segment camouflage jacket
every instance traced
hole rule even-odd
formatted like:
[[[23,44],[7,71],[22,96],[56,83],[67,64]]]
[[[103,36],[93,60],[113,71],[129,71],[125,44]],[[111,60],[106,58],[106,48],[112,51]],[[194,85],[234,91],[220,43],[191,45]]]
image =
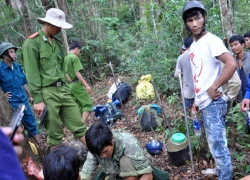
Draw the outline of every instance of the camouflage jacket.
[[[84,164],[83,168],[80,174],[82,180],[90,180],[94,174],[99,164],[104,173],[110,178],[108,179],[118,179],[119,175],[121,177],[126,176],[126,175],[120,172],[119,162],[122,156],[126,156],[131,159],[131,161],[134,167],[137,171],[137,173],[136,171],[137,176],[144,174],[151,173],[152,171],[149,160],[148,159],[145,155],[145,153],[138,140],[132,135],[128,133],[124,132],[118,132],[113,131],[113,134],[115,142],[115,146],[113,156],[110,158],[101,158],[100,156],[94,155],[89,152],[88,151],[87,159]]]

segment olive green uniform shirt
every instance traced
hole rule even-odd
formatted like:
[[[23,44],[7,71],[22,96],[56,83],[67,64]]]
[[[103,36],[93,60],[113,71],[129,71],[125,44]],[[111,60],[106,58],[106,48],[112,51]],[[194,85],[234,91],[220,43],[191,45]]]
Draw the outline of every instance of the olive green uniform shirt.
[[[53,84],[58,81],[66,82],[65,76],[62,70],[63,66],[64,57],[65,57],[64,51],[59,40],[53,37],[53,41],[52,46],[49,42],[46,36],[42,30],[39,30],[38,35],[33,38],[27,39],[23,44],[23,54],[24,66],[27,77],[29,84],[29,89],[31,94],[34,99],[34,103],[37,104],[43,102],[43,98],[41,92],[42,87],[46,87]]]
[[[67,73],[71,79],[73,82],[73,80],[77,80],[77,78],[75,74],[75,73],[80,71],[83,70],[83,67],[81,63],[79,58],[74,54],[72,53],[70,53],[65,57],[64,68],[65,73]]]
[[[80,71],[83,70],[83,67],[81,63],[79,58],[74,54],[72,53],[70,53],[65,57],[64,62],[64,72],[68,74],[70,78],[73,82],[69,83],[69,87],[74,99],[78,105],[79,108],[81,113],[85,112],[91,112],[92,110],[92,105],[93,107],[92,101],[88,93],[85,88],[79,80],[78,82],[78,79],[75,74],[75,73]]]
[[[87,159],[84,164],[83,168],[80,174],[82,180],[90,180],[99,164],[101,167],[103,172],[110,178],[116,177],[118,175],[122,177],[124,176],[121,171],[119,166],[119,162],[123,155],[129,158],[137,172],[136,171],[137,176],[150,173],[152,172],[152,167],[151,169],[150,163],[148,159],[145,155],[145,153],[138,140],[132,135],[128,133],[124,132],[114,132],[113,130],[113,134],[115,142],[115,146],[113,156],[110,158],[101,158],[100,156],[94,155],[89,152],[88,151]]]

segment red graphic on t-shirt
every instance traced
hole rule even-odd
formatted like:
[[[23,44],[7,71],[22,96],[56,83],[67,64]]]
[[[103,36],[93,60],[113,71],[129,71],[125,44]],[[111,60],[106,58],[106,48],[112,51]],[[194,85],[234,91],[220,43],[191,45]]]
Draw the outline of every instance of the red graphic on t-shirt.
[[[198,94],[201,89],[202,88],[197,88],[195,85],[195,93]]]
[[[190,59],[194,66],[195,66],[195,63],[193,62],[194,54],[192,52],[190,55]]]
[[[195,81],[195,89],[194,89],[196,94],[198,94],[200,92],[201,88],[196,87],[197,82],[198,83],[200,75],[201,75],[203,67],[203,62],[201,58],[200,60],[200,64],[198,61],[197,65],[194,61],[194,56],[195,56],[192,52],[190,55],[190,59],[192,63],[195,68],[194,83]],[[198,71],[198,75],[197,73]]]

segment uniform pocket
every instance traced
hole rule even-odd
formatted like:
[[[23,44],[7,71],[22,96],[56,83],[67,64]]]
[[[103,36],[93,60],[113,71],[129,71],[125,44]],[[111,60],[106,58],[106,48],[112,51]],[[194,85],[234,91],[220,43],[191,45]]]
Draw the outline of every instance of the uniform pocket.
[[[40,63],[40,66],[41,70],[45,70],[49,69],[53,67],[53,63],[52,63],[49,55],[47,54],[42,54],[41,52],[40,57],[40,61],[39,59]]]
[[[9,87],[13,87],[15,83],[14,84],[15,80],[13,77],[14,76],[5,76],[2,78],[3,82],[3,86],[9,88]]]
[[[27,83],[26,78],[24,74],[18,74],[18,79],[21,85],[23,85]]]

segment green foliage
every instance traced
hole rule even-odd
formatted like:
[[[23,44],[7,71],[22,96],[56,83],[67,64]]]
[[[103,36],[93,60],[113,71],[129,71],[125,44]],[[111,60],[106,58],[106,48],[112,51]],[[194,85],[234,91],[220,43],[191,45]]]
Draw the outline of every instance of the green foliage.
[[[246,25],[246,21],[247,23],[249,17],[248,14],[248,13],[250,9],[250,2],[246,0],[241,0],[243,1],[233,1],[233,10],[234,16],[235,30],[235,34],[239,34],[243,35],[247,32],[249,31],[249,27]]]
[[[164,93],[169,104],[176,105],[177,109],[180,102],[180,94],[179,81],[173,77],[177,58],[178,58],[183,39],[189,34],[186,30],[182,18],[182,9],[186,0],[176,0],[158,1],[154,0],[145,2],[142,6],[141,1],[121,0],[112,1],[106,0],[85,1],[79,0],[65,0],[70,14],[69,20],[75,27],[67,31],[68,42],[78,41],[83,45],[81,58],[84,69],[84,74],[85,78],[90,79],[94,75],[96,80],[103,80],[110,73],[109,61],[113,64],[114,72],[123,73],[130,76],[131,85],[136,85],[138,80],[142,75],[151,74],[159,92]],[[21,35],[26,37],[23,17],[18,10],[13,10],[10,6],[6,6],[5,1],[0,1],[1,14],[0,17],[0,41],[10,41],[20,48],[24,39]],[[236,123],[237,131],[237,143],[242,148],[233,157],[236,162],[236,168],[235,175],[250,172],[250,166],[246,156],[245,150],[249,148],[249,136],[245,135],[245,115],[239,111],[239,104],[236,107],[231,110],[232,117],[228,119]],[[243,0],[241,1],[232,1],[235,30],[235,34],[243,34],[249,30],[247,23],[249,18],[248,14],[250,6],[249,1]],[[202,0],[207,10],[207,20],[205,28],[223,39],[223,35],[220,18],[220,10],[218,1]],[[41,26],[36,22],[36,17],[45,17],[45,8],[41,6],[40,1],[37,0],[33,1],[27,1],[29,6],[29,13],[33,26],[34,31],[38,31]],[[178,132],[186,134],[185,119],[174,119],[170,122],[173,127],[173,133]],[[192,142],[192,147],[195,152],[200,150],[200,139],[194,135],[191,121],[189,123],[190,135]],[[166,139],[169,135],[169,131],[161,129],[158,131],[164,131]],[[21,52],[18,50],[18,62],[21,62]],[[108,90],[104,89],[101,91],[97,91],[101,94]],[[140,101],[137,101],[136,107],[140,105]],[[211,154],[206,154],[209,159]],[[62,39],[61,35],[57,36]],[[131,96],[135,96],[134,92]]]
[[[164,141],[163,141],[164,143],[169,136],[170,136],[170,132],[168,128],[167,130],[164,131]]]
[[[210,159],[211,158],[211,154],[212,153],[208,152],[206,154],[207,159]]]
[[[21,17],[23,16],[15,17],[15,15],[13,9],[9,6],[6,7],[3,1],[1,1],[0,4],[1,11],[0,18],[1,19],[0,24],[1,33],[0,34],[0,40],[2,41],[6,41],[8,38],[8,36],[10,33],[13,39],[17,39],[20,38],[18,34],[14,33],[14,30],[12,29],[18,30],[17,25],[22,23],[23,18]],[[21,33],[23,32],[22,30]]]
[[[247,167],[246,165],[245,172],[246,173],[250,173],[250,165],[248,165]]]
[[[227,116],[226,119],[226,121],[234,121],[232,122],[236,123],[237,129],[237,133],[240,134],[244,134],[245,132],[246,125],[245,121],[246,117],[240,110],[240,103],[238,104],[229,111],[229,114],[231,114],[231,116]]]
[[[214,7],[211,7],[208,12],[207,29],[215,34],[222,39],[223,39],[224,36],[222,30],[220,18],[220,10],[218,6]]]
[[[250,171],[249,163],[249,159],[247,153],[247,151],[250,147],[249,142],[250,144],[249,135],[245,134],[246,126],[246,115],[240,111],[240,104],[237,104],[235,107],[231,108],[232,109],[228,112],[232,115],[227,117],[226,121],[232,121],[235,123],[236,127],[236,141],[238,145],[237,151],[234,152],[232,156],[232,158],[235,162],[236,164],[236,168],[234,171],[235,176],[240,177],[242,177],[249,173]],[[242,172],[247,173],[242,176]],[[228,132],[229,131],[232,129],[228,128]]]
[[[183,6],[186,0],[172,0],[159,4],[158,1],[146,1],[143,8],[144,13],[142,17],[140,13],[139,1],[116,1],[116,7],[107,0],[90,1],[72,0],[68,0],[67,3],[69,9],[70,15],[69,21],[74,24],[74,28],[67,30],[67,33],[69,42],[78,41],[83,45],[82,61],[85,68],[89,69],[91,66],[91,72],[84,72],[87,77],[94,75],[99,79],[103,78],[111,72],[107,65],[111,61],[116,72],[130,74],[136,79],[139,79],[141,75],[147,74],[151,74],[159,91],[167,94],[169,102],[173,103],[178,100],[179,90],[178,81],[173,76],[176,60],[179,54],[184,32],[183,23],[181,16]],[[22,16],[16,16],[10,6],[6,8],[4,2],[1,2],[0,6],[2,10],[2,14],[7,18],[0,22],[1,32],[0,39],[6,39],[2,34],[7,34],[9,41],[16,42],[20,47],[23,40],[18,33],[10,31],[8,25],[10,21],[13,24],[22,24]],[[211,4],[208,0],[203,2],[209,8],[208,25],[209,30],[217,32],[221,34],[221,30],[219,16],[219,10],[218,5],[210,8]],[[36,21],[36,17],[44,17],[45,11],[38,1],[29,1],[30,15],[37,31],[40,27]],[[22,26],[17,26],[16,29],[20,34],[24,34]]]

